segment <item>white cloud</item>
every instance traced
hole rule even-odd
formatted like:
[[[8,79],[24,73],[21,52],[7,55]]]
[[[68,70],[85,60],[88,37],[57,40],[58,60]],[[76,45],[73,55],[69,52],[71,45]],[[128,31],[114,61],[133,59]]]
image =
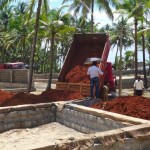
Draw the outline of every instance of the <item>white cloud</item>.
[[[105,26],[107,24],[111,24],[112,22],[112,20],[108,18],[107,14],[105,12],[101,12],[97,10],[97,11],[94,12],[94,20],[95,24],[98,23],[99,23],[99,27]]]

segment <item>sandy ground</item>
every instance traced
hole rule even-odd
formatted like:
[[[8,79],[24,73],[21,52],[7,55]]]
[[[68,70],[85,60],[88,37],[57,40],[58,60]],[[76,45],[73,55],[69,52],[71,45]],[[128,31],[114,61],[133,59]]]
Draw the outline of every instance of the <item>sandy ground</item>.
[[[79,132],[73,129],[67,127],[56,122],[52,122],[54,123],[47,124],[37,127],[33,128],[21,129],[14,129],[0,134],[0,150],[25,150],[34,149],[42,146],[42,147],[50,145],[59,144],[65,142],[70,142],[71,140],[80,139],[85,137],[88,135]]]

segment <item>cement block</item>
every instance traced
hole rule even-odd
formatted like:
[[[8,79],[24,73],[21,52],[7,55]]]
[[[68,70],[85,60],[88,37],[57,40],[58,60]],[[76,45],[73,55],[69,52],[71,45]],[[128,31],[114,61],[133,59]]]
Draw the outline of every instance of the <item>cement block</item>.
[[[99,117],[97,119],[97,123],[100,124],[102,124],[103,125],[104,123],[104,119]]]
[[[82,133],[86,133],[87,135],[88,131],[88,128],[84,127],[85,126],[81,126],[81,131]]]
[[[150,139],[148,140],[146,140],[142,142],[140,142],[140,150],[149,150],[150,148]]]
[[[6,117],[11,118],[17,118],[19,115],[17,111],[12,111],[14,112],[10,112],[6,114]]]
[[[0,114],[0,120],[4,118],[5,116],[5,114]]]
[[[28,112],[26,111],[19,111],[18,114],[22,117],[23,116],[27,116],[28,114]]]
[[[15,128],[20,128],[21,126],[20,127],[20,122],[15,122]]]
[[[120,141],[118,141],[113,144],[113,148],[116,149],[130,150],[133,150],[131,149],[136,150],[141,150],[140,147],[139,141],[138,143],[135,139],[125,139],[124,142]]]
[[[93,115],[90,115],[89,113],[88,118],[90,121],[93,121]]]
[[[81,131],[81,126],[77,124],[75,124],[74,127],[75,130],[80,131]]]
[[[77,117],[78,117],[78,112],[76,111],[74,111],[74,116]]]
[[[26,121],[25,123],[25,127],[28,128],[32,127],[32,122],[30,121]]]
[[[29,115],[33,115],[38,114],[38,112],[34,110],[27,110],[27,114]]]

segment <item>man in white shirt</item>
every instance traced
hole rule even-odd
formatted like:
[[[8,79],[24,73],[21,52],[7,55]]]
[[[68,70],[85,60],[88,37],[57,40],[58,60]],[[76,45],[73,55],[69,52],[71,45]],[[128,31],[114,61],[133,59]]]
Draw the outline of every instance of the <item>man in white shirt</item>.
[[[99,76],[102,75],[103,75],[103,73],[99,67],[97,67],[97,63],[95,60],[92,64],[92,66],[88,68],[87,75],[91,76],[90,77],[90,94],[91,98],[94,98],[94,88],[95,86],[96,94],[96,98],[100,98],[99,87]]]
[[[143,82],[141,79],[140,75],[138,75],[137,78],[137,80],[135,80],[134,85],[135,95],[140,96],[142,96],[144,87]]]

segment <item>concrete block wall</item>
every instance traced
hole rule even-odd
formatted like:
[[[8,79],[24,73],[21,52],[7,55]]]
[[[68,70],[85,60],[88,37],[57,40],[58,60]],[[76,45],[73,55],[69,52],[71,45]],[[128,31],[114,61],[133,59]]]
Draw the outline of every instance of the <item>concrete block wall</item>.
[[[92,150],[100,150],[98,149],[112,150],[116,149],[121,150],[148,150],[150,147],[150,140],[149,136],[150,126],[150,122],[145,120],[129,118],[129,120],[121,115],[123,120],[121,122],[119,117],[117,122],[115,119],[120,115],[115,117],[113,113],[106,112],[102,114],[101,112],[94,112],[97,110],[83,107],[85,106],[78,106],[74,104],[65,104],[63,108],[62,106],[57,108],[58,104],[54,103],[48,103],[44,104],[24,105],[21,106],[7,107],[0,108],[0,133],[11,129],[20,128],[26,128],[38,126],[43,124],[50,123],[56,121],[84,133],[95,133],[91,135],[88,135],[83,139],[77,141],[75,140],[63,144],[69,145],[71,143],[72,146],[77,146],[80,142],[80,144],[84,144],[90,140],[92,145],[87,149]],[[49,145],[40,149],[46,150],[50,147],[54,150],[56,145]],[[127,124],[128,121],[131,122],[133,119],[133,124]],[[110,114],[114,120],[109,118]],[[126,120],[127,122],[121,123]],[[112,130],[116,128],[118,130]]]
[[[106,146],[107,145],[97,144],[96,144],[90,147],[89,150],[102,150],[100,149],[105,150],[149,150],[150,148],[150,140],[148,139],[143,141],[137,140],[133,138],[127,138],[129,139],[125,139],[124,141],[116,141],[114,144]]]
[[[5,70],[7,69],[3,70],[0,70],[0,82],[12,82],[12,70],[9,69]]]
[[[27,83],[28,82],[29,70],[25,69],[21,69],[19,70],[13,70],[13,82],[15,83],[19,83],[19,82],[23,83]]]
[[[4,70],[0,70],[0,82],[4,82],[19,83],[28,83],[29,75],[29,70],[27,69],[2,69]]]
[[[116,129],[124,127],[128,126],[127,125],[120,122],[118,122],[108,118],[104,118],[102,115],[101,117],[95,116],[91,114],[86,113],[74,110],[66,107],[62,110],[57,112],[56,117],[56,121],[67,126],[71,128],[73,128],[81,132],[89,134],[92,133],[100,132],[105,131]]]
[[[8,107],[0,108],[0,132],[3,132],[11,129],[22,128],[26,128],[33,127],[44,124],[52,122],[56,121],[55,120],[55,114],[51,108],[52,104],[50,103],[48,104],[38,104],[34,105],[20,106]]]

